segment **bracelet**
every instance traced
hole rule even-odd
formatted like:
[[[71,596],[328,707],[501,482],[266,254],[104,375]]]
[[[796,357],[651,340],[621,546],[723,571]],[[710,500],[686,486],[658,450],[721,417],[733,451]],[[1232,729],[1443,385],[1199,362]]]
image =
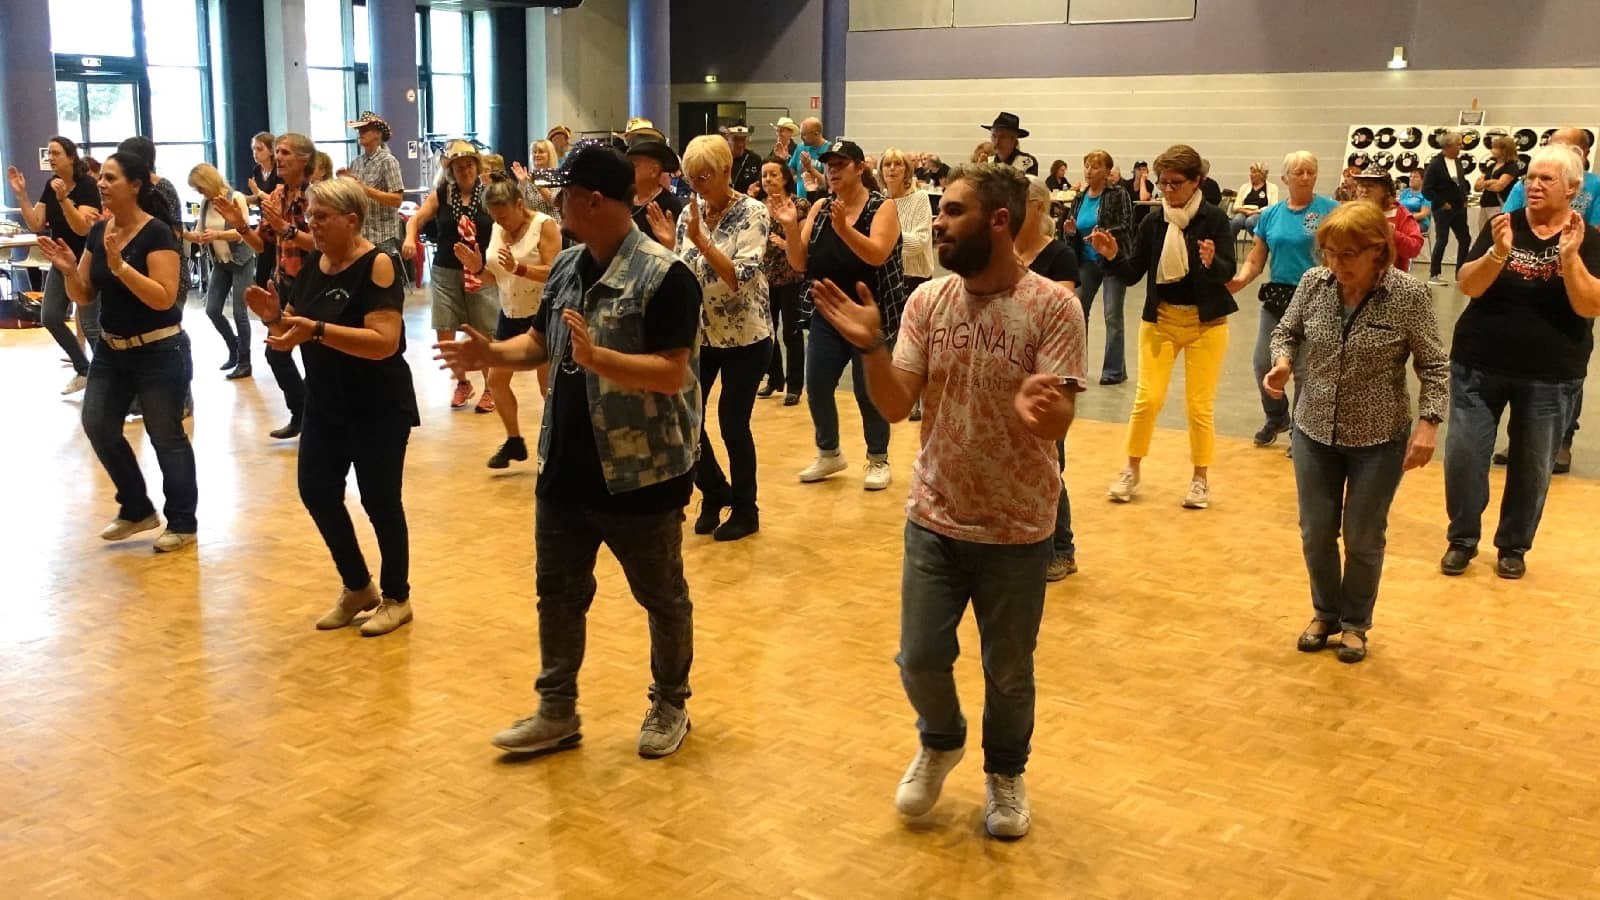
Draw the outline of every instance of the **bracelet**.
[[[880,331],[873,342],[866,347],[856,347],[857,351],[863,355],[869,354],[887,345],[887,340]]]
[[[326,321],[318,320],[313,328],[312,341],[319,343],[323,343]]]
[[[281,310],[277,317],[269,321],[263,320],[262,325],[269,327],[279,324],[284,316]]]
[[[1503,265],[1509,257],[1509,253],[1498,253],[1492,249],[1487,255],[1489,259],[1498,265]]]

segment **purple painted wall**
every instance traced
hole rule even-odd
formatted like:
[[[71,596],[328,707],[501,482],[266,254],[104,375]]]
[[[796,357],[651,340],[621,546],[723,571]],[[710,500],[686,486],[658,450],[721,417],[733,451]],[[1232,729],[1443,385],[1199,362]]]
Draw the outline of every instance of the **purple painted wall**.
[[[1592,40],[1597,0],[1546,0],[1525,6],[1434,0],[1200,0],[1193,22],[932,29],[852,33],[848,49],[848,76],[851,80],[1349,71],[1381,68],[1396,44],[1404,44],[1414,69],[1589,67],[1600,65]],[[675,0],[673,7],[673,81],[700,81],[709,70],[728,82],[817,81],[820,77],[822,0],[738,4],[708,0]]]

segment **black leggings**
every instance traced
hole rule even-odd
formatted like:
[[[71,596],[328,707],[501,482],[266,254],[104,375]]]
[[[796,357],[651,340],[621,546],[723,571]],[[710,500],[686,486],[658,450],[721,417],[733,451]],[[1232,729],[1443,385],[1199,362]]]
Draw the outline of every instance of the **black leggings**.
[[[696,469],[696,484],[701,489],[706,503],[717,506],[731,506],[737,510],[756,510],[756,451],[750,424],[758,387],[773,347],[772,339],[766,338],[752,345],[734,348],[701,347],[699,363],[703,405],[720,372],[723,382],[717,409],[717,424],[728,454],[731,484],[718,462],[706,428],[710,416],[703,414],[700,457]]]
[[[1465,265],[1470,243],[1470,238],[1466,210],[1461,208],[1442,210],[1434,208],[1434,217],[1437,227],[1430,268],[1430,277],[1438,277],[1441,273],[1448,236],[1453,234],[1457,241],[1456,264],[1456,279],[1460,277],[1460,269]]]
[[[371,576],[359,544],[345,501],[347,472],[354,467],[362,505],[374,529],[381,556],[380,586],[384,597],[397,601],[409,600],[409,538],[402,500],[402,476],[411,425],[403,422],[351,422],[314,409],[306,414],[299,443],[298,480],[300,496],[329,550],[346,589],[356,592],[371,583]]]
[[[769,383],[774,389],[797,395],[803,392],[805,365],[804,336],[800,312],[801,282],[797,281],[789,284],[771,285],[769,299],[775,341],[781,333],[783,352],[774,347],[767,373]],[[785,356],[788,361],[788,377],[785,381]]]

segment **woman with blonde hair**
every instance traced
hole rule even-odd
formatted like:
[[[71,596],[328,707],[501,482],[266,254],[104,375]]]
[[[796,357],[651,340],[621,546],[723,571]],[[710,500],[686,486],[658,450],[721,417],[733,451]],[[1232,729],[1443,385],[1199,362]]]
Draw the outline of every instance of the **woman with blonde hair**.
[[[331,157],[326,152],[317,151],[314,156],[314,162],[310,177],[310,183],[316,183],[329,180],[335,175]]]
[[[757,393],[773,349],[768,286],[762,265],[771,225],[767,205],[732,188],[733,157],[727,141],[719,135],[702,135],[691,140],[681,159],[682,171],[695,194],[679,214],[675,229],[656,204],[649,204],[647,215],[659,242],[674,249],[702,285],[700,376],[703,406],[720,373],[723,382],[717,409],[718,426],[728,455],[728,475],[719,464],[703,418],[695,481],[702,493],[702,507],[693,531],[720,541],[738,540],[759,530],[756,450],[750,424]],[[720,511],[732,508],[725,522]]]
[[[1262,212],[1279,201],[1278,186],[1269,181],[1269,167],[1265,161],[1251,163],[1249,170],[1249,180],[1238,188],[1229,227],[1236,242],[1240,233],[1249,232],[1253,236]]]
[[[237,208],[240,217],[248,216],[248,202],[244,194],[232,188],[215,167],[201,162],[190,171],[187,182],[203,199],[195,231],[184,231],[184,238],[204,247],[211,261],[210,276],[206,300],[206,314],[227,345],[228,357],[222,367],[230,381],[252,377],[249,312],[244,291],[254,281],[255,253],[217,207],[225,204]],[[223,308],[231,294],[234,324],[232,329],[223,314]]]
[[[994,157],[995,153],[994,143],[985,141],[978,144],[971,155],[970,162],[977,164],[991,161]]]
[[[555,169],[560,164],[554,144],[548,140],[538,140],[530,143],[529,154],[531,170],[518,162],[512,163],[512,172],[520,187],[525,204],[530,209],[554,219],[559,224],[560,214],[554,189],[534,184],[532,171]]]
[[[1388,512],[1405,471],[1426,465],[1435,451],[1436,434],[1449,400],[1449,364],[1426,285],[1393,266],[1396,251],[1389,220],[1375,203],[1363,201],[1341,205],[1321,223],[1314,238],[1324,264],[1305,273],[1270,339],[1274,365],[1263,378],[1263,390],[1281,398],[1297,358],[1303,360],[1292,435],[1302,545],[1315,615],[1297,641],[1298,650],[1315,653],[1341,632],[1340,662],[1353,663],[1363,660],[1384,558]],[[1415,420],[1406,395],[1408,362],[1422,382]]]
[[[903,272],[907,295],[933,276],[935,264],[932,237],[932,204],[926,192],[917,187],[914,168],[908,156],[901,149],[892,147],[884,151],[878,170],[885,195],[896,201],[896,209],[901,223]],[[911,421],[920,421],[923,415],[919,397],[908,416]]]

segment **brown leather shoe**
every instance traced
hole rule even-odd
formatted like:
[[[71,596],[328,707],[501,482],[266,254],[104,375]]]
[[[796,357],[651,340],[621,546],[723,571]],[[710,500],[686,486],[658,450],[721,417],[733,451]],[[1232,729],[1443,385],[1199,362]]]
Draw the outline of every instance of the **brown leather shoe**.
[[[1325,648],[1330,637],[1340,633],[1341,627],[1338,622],[1330,622],[1313,618],[1299,637],[1297,643],[1297,649],[1301,652],[1316,652]]]
[[[1341,639],[1341,645],[1336,655],[1340,662],[1349,664],[1358,663],[1365,659],[1367,654],[1367,643],[1364,633],[1347,630],[1343,632]]]

